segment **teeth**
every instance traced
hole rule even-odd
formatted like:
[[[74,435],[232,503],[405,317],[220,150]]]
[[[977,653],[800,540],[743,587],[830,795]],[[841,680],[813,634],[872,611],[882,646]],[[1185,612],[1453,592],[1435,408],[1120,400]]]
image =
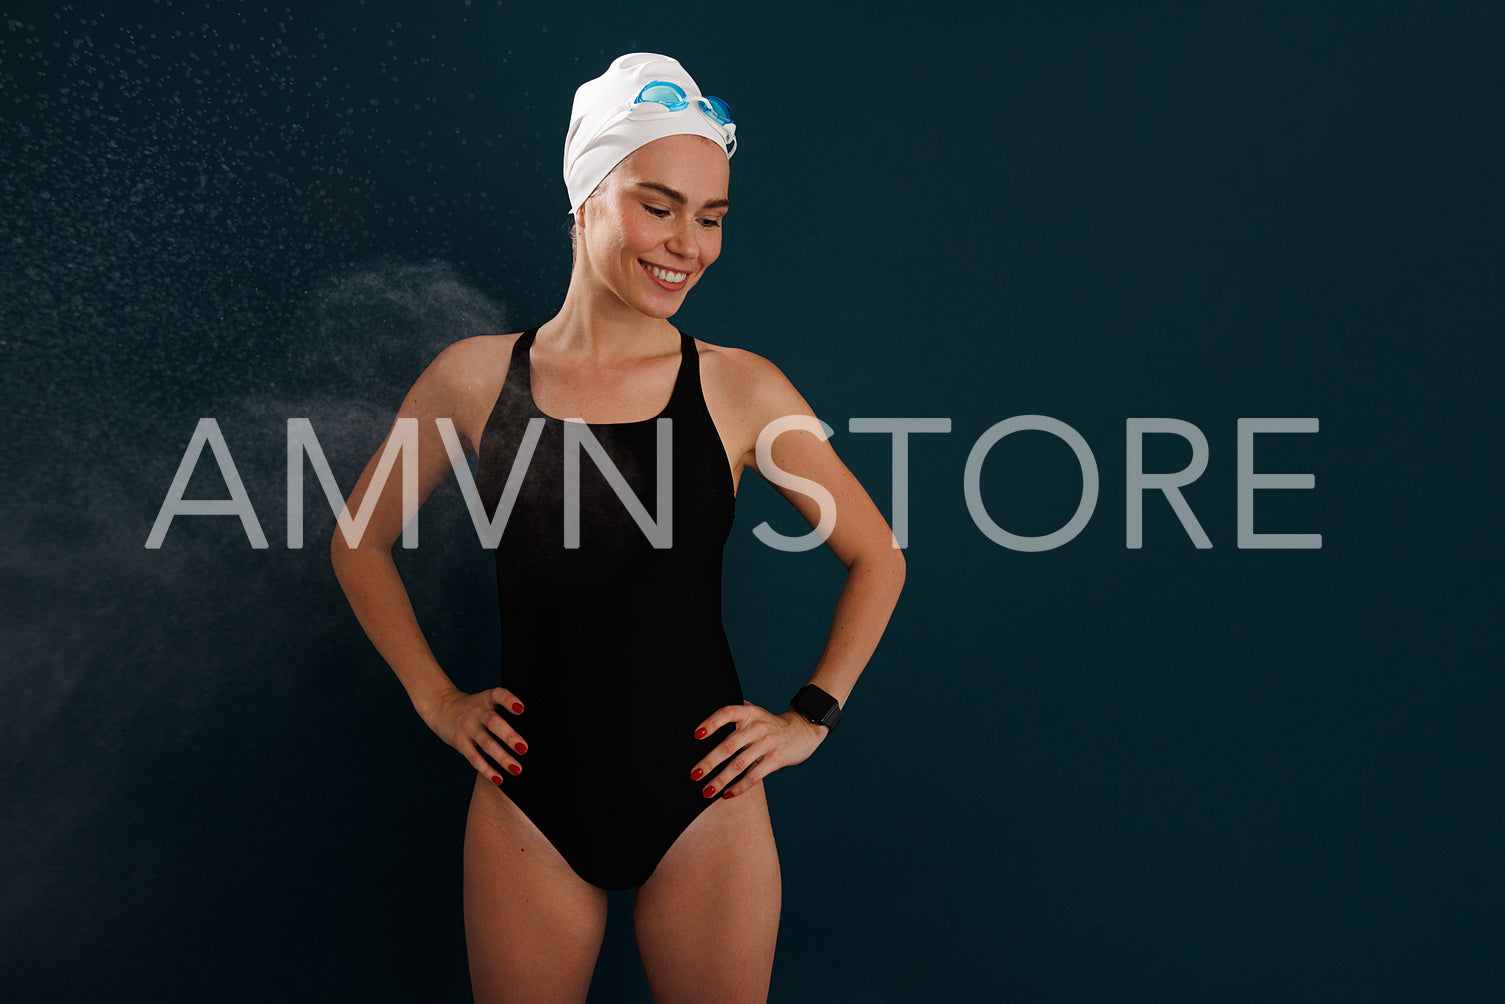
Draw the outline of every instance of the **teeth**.
[[[667,282],[673,283],[677,283],[686,279],[688,273],[684,272],[676,272],[663,269],[653,265],[648,265],[647,267],[651,274]]]

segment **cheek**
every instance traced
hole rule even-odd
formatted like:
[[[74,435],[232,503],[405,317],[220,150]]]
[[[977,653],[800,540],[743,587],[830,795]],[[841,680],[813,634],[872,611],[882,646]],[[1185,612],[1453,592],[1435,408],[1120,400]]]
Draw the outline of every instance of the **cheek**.
[[[622,245],[634,254],[657,246],[662,241],[661,229],[657,222],[649,218],[624,220],[621,233]]]
[[[626,223],[619,217],[605,222],[604,228],[609,246],[619,247],[625,243],[629,243],[631,238],[630,231]]]
[[[597,264],[598,269],[621,257],[625,246],[631,241],[620,221],[614,220],[603,220],[591,229],[588,239],[591,260]]]
[[[702,238],[700,245],[701,260],[704,266],[708,266],[718,258],[721,252],[723,239],[723,231],[718,227],[706,232],[706,236]]]

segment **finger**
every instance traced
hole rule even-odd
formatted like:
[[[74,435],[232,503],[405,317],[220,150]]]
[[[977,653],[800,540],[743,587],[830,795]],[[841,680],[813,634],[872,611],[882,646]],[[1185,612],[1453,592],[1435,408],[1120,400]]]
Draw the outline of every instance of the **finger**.
[[[701,792],[703,797],[712,798],[727,791],[740,792],[748,787],[744,782],[756,772],[755,780],[765,775],[773,766],[762,767],[762,762],[776,754],[770,739],[744,746],[727,761],[716,776],[708,780]]]
[[[528,753],[528,742],[500,715],[496,712],[488,712],[481,722],[485,730],[486,739],[494,736],[506,745],[507,749],[516,753]],[[477,736],[478,742],[481,736]]]
[[[515,694],[506,688],[500,686],[491,689],[489,693],[493,701],[499,706],[515,714],[522,714],[525,707]]]
[[[740,727],[739,723],[747,720],[752,712],[756,710],[753,706],[745,703],[741,705],[731,705],[720,708],[696,727],[694,734],[695,739],[704,739],[723,727],[729,724]]]
[[[487,713],[482,722],[485,731],[475,737],[477,742],[488,742],[494,745],[499,741],[504,745],[509,753],[524,754],[528,751],[526,742],[497,711]]]
[[[472,765],[483,778],[499,787],[503,784],[503,778],[497,767],[490,763],[474,744],[470,744],[468,750],[461,750],[468,762]]]
[[[738,772],[729,767],[718,778],[729,782],[725,788],[707,795],[702,791],[703,796],[707,798],[732,798],[751,789],[776,768],[765,766],[766,756],[754,761],[740,777]]]
[[[773,770],[761,771],[761,763],[745,777],[723,791],[719,797],[728,799],[736,797],[751,790],[762,782],[762,778],[767,776]]]
[[[490,762],[505,771],[515,776],[522,772],[522,766],[515,757],[491,735],[485,734],[476,740],[475,744]]]
[[[718,766],[743,753],[754,744],[767,737],[768,731],[766,723],[757,720],[741,725],[703,757],[691,770],[690,777],[692,781],[698,781],[717,772]],[[735,777],[739,770],[732,770],[732,764],[720,768],[722,772],[720,776],[724,779]],[[760,754],[743,758],[744,767]]]

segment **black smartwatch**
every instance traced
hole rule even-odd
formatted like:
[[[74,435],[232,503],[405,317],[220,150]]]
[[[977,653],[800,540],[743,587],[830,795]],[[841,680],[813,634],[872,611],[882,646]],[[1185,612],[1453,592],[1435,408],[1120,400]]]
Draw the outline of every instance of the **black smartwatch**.
[[[790,702],[790,708],[798,712],[815,724],[825,726],[829,729],[834,729],[842,720],[842,712],[839,704],[834,697],[811,683],[802,687]]]

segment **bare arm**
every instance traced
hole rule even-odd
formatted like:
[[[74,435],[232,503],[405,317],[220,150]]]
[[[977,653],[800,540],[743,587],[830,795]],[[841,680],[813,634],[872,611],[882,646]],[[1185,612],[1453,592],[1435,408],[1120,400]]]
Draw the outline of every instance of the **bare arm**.
[[[452,345],[422,374],[404,400],[397,418],[417,420],[417,455],[394,463],[384,481],[376,484],[376,473],[397,426],[366,466],[346,503],[346,514],[358,514],[375,491],[369,520],[354,547],[338,527],[331,542],[331,558],[336,576],[362,628],[403,685],[416,711],[436,734],[460,751],[483,775],[500,784],[498,773],[482,754],[502,768],[518,773],[521,766],[500,744],[514,750],[526,749],[521,739],[494,710],[498,703],[520,713],[522,703],[506,688],[495,688],[480,695],[466,695],[456,687],[437,661],[420,628],[391,553],[404,525],[400,463],[416,463],[419,506],[452,471],[436,420],[452,420],[466,453],[473,453],[491,403],[485,384],[478,377],[487,348],[479,338]]]
[[[758,436],[772,423],[787,416],[815,417],[805,400],[776,367],[759,357],[743,353],[748,376],[740,382],[736,423],[739,441],[750,443],[742,463],[766,478],[795,507],[813,528],[821,523],[821,502],[789,485],[789,475],[811,481],[829,493],[835,516],[825,543],[848,571],[836,603],[825,645],[807,680],[844,704],[876,648],[896,604],[906,574],[902,551],[894,547],[892,532],[863,487],[841,461],[829,443],[810,431],[791,429],[757,447]],[[710,733],[730,721],[738,728],[696,767],[706,773],[735,752],[723,776],[732,777],[751,764],[757,763],[740,782],[719,793],[729,798],[748,789],[771,771],[804,760],[829,731],[791,710],[775,716],[723,708],[701,725]]]
[[[895,606],[904,581],[906,568],[902,551],[894,547],[892,531],[867,493],[829,444],[811,431],[792,429],[774,437],[765,434],[762,452],[754,447],[747,464],[772,483],[814,528],[822,517],[821,501],[788,485],[787,474],[811,481],[831,494],[835,515],[826,544],[847,569],[847,578],[837,600],[827,640],[808,680],[844,704],[877,646]],[[756,411],[765,428],[780,417],[795,415],[815,419],[810,407],[781,374],[764,382]]]

